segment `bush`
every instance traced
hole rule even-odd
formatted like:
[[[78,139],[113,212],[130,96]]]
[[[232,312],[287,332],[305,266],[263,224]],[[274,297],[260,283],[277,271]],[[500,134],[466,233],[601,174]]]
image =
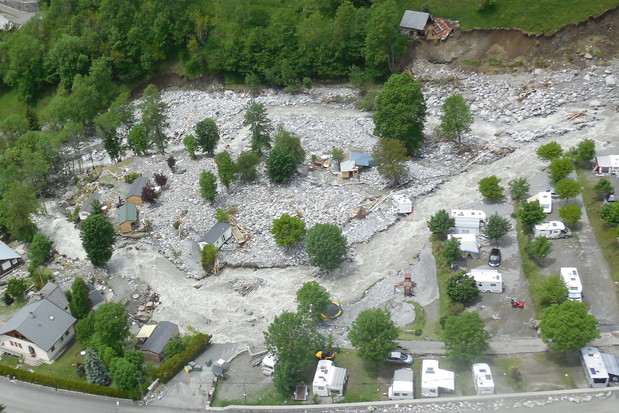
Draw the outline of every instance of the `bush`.
[[[136,172],[132,172],[125,175],[124,178],[125,183],[131,184],[134,181],[141,176],[141,174]]]
[[[231,214],[230,215],[230,210],[226,208],[217,208],[214,215],[215,219],[219,222],[227,222]]]
[[[142,188],[141,197],[143,201],[149,204],[154,204],[161,194],[153,188],[150,184],[148,185],[147,185]]]
[[[43,264],[49,257],[51,253],[53,244],[51,239],[47,236],[41,233],[36,233],[33,238],[32,242],[28,251],[28,257],[30,260],[29,271],[32,271],[36,268]]]
[[[473,301],[479,294],[479,290],[477,287],[475,279],[467,275],[464,271],[460,271],[449,278],[447,282],[447,294],[452,301],[461,303]]]
[[[168,180],[167,176],[162,173],[155,173],[153,174],[155,183],[159,186],[162,187],[166,185]]]
[[[176,159],[172,156],[170,155],[166,160],[166,162],[168,166],[173,171],[176,164]]]
[[[190,336],[186,336],[186,346],[183,352],[175,355],[167,359],[157,368],[152,373],[153,380],[154,379],[158,378],[165,383],[172,379],[175,375],[183,369],[185,365],[196,358],[201,353],[204,351],[210,342],[211,336],[199,332]]]
[[[504,197],[503,192],[504,188],[500,186],[501,179],[495,176],[491,176],[489,177],[483,178],[479,181],[478,185],[479,191],[483,197],[491,201],[501,201]]]
[[[202,250],[201,259],[202,265],[206,272],[209,273],[211,272],[215,263],[216,259],[219,249],[211,244],[206,244]]]

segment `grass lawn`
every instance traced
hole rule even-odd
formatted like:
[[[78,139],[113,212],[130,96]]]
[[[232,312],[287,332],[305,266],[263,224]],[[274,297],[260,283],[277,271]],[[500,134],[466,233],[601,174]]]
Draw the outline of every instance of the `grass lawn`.
[[[381,362],[374,366],[367,363],[358,357],[356,352],[351,350],[339,350],[335,362],[338,367],[343,367],[347,369],[348,379],[342,402],[346,403],[357,402],[381,400],[382,394],[387,392],[393,377],[394,366]]]
[[[34,371],[39,374],[60,378],[68,379],[76,381],[85,381],[85,379],[78,376],[74,364],[83,362],[84,357],[79,353],[85,349],[84,346],[75,341],[63,354],[60,358],[50,365],[44,364],[33,368]],[[29,367],[23,364],[22,368],[27,368]]]
[[[515,392],[523,392],[526,390],[520,371],[520,367],[521,359],[517,357],[511,357],[507,358],[497,358],[493,359],[494,364],[497,368],[491,367],[494,377],[497,377],[501,374],[505,374],[508,386]]]
[[[0,304],[0,315],[2,315],[11,312],[16,312],[21,308],[27,304],[27,300],[18,300],[20,301],[15,301],[12,305],[8,306],[4,304]]]
[[[415,309],[415,320],[404,328],[401,331],[398,339],[403,340],[415,340],[436,339],[436,336],[432,332],[433,326],[428,325],[428,322],[425,316],[425,310],[420,304],[414,301],[411,301]],[[421,334],[417,335],[416,332],[420,330]]]
[[[494,5],[481,12],[478,11],[480,0],[398,0],[402,9],[422,10],[425,8],[438,17],[445,17],[460,21],[461,27],[466,30],[476,28],[517,28],[529,33],[544,34],[551,34],[568,24],[582,21],[591,16],[599,16],[604,12],[619,6],[619,0],[598,0],[593,2],[588,0],[495,0]]]

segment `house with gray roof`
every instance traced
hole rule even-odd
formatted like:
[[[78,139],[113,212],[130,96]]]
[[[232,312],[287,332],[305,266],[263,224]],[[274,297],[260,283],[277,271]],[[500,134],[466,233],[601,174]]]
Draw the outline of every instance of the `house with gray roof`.
[[[198,242],[201,251],[206,244],[214,245],[215,247],[219,248],[232,237],[232,227],[229,223],[223,222],[217,222]]]
[[[85,285],[87,285],[89,291],[88,296],[92,306],[92,310],[96,310],[99,306],[107,302],[103,296],[99,290],[97,290],[95,286],[89,283]]]
[[[130,187],[126,198],[126,202],[132,204],[141,205],[143,204],[142,195],[142,191],[144,187],[148,185],[149,181],[148,177],[139,177],[134,180]]]
[[[21,264],[22,262],[21,256],[12,249],[7,245],[0,240],[0,276],[12,270]]]
[[[72,316],[47,299],[41,299],[23,307],[5,324],[0,329],[0,350],[17,356],[23,356],[26,363],[31,365],[50,364],[61,355],[75,336],[74,326],[77,320]]]
[[[85,220],[90,214],[92,210],[92,204],[95,200],[99,201],[101,196],[102,195],[97,192],[93,192],[85,201],[82,206],[79,213],[80,220]]]
[[[177,325],[171,322],[164,321],[159,322],[148,338],[144,343],[141,348],[145,361],[160,362],[164,359],[164,348],[170,340],[179,336],[179,329]]]
[[[44,287],[33,295],[30,302],[38,301],[42,299],[47,299],[58,307],[66,312],[70,313],[69,302],[65,294],[60,287],[56,284],[52,282],[48,282]]]
[[[425,28],[431,18],[429,13],[422,12],[416,11],[406,10],[404,13],[400,23],[400,29],[402,33],[407,34],[425,34]]]

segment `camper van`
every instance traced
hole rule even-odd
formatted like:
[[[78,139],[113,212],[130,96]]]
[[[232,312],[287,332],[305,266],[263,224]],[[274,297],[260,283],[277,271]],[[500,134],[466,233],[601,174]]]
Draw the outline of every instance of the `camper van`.
[[[392,386],[389,387],[388,394],[389,399],[393,400],[414,399],[414,377],[412,369],[408,368],[402,368],[394,371]]]
[[[582,301],[582,286],[577,269],[573,267],[562,267],[560,271],[561,276],[565,284],[568,289],[568,299],[575,301]]]
[[[542,207],[544,213],[549,214],[552,212],[552,197],[550,192],[540,192],[535,195],[527,199],[527,202],[531,202],[538,201]]]
[[[347,372],[345,368],[336,367],[331,360],[319,360],[315,374],[313,384],[313,394],[320,397],[324,397],[334,395],[343,395],[345,385],[348,379]]]
[[[274,369],[277,363],[277,359],[276,358],[273,354],[269,353],[267,353],[263,359],[261,364],[262,366],[262,372],[267,376],[272,376],[274,373]]]
[[[580,350],[580,358],[589,387],[608,387],[609,377],[608,372],[600,352],[597,347],[585,347]]]
[[[412,212],[412,204],[411,199],[406,196],[402,194],[395,194],[392,196],[393,200],[393,204],[397,212],[398,213],[407,214]]]
[[[472,365],[473,379],[475,388],[478,395],[490,395],[494,394],[495,388],[493,378],[488,364],[484,363],[476,363]]]
[[[486,292],[503,293],[503,282],[501,273],[494,269],[477,268],[471,270],[467,275],[475,279],[478,289],[482,292]]]
[[[563,222],[559,221],[549,221],[534,226],[534,236],[538,237],[542,236],[551,239],[566,238],[571,237],[571,233],[569,229]]]
[[[485,223],[486,219],[486,213],[480,210],[459,210],[455,209],[457,210],[451,210],[451,217],[454,218],[475,218],[479,220],[479,223]]]

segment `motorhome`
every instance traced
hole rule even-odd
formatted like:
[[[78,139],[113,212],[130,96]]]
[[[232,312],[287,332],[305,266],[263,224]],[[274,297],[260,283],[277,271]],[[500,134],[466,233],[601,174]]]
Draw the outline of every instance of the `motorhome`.
[[[609,375],[599,350],[595,347],[585,347],[580,349],[580,357],[581,361],[589,387],[608,387]]]
[[[540,192],[527,199],[527,202],[531,202],[538,201],[542,207],[544,213],[549,214],[552,212],[552,197],[550,192]]]
[[[568,290],[567,299],[575,301],[582,301],[582,284],[578,272],[577,268],[571,267],[562,267],[560,271],[561,276]]]
[[[274,374],[274,370],[277,363],[277,359],[273,354],[269,353],[267,353],[263,359],[261,364],[262,366],[262,372],[267,376],[271,376]]]
[[[477,218],[479,221],[479,223],[486,223],[486,215],[484,211],[478,210],[463,210],[455,209],[451,211],[451,218]]]
[[[495,388],[493,378],[488,364],[484,363],[476,363],[472,365],[473,380],[477,395],[491,395],[495,393]]]
[[[466,274],[474,279],[475,279],[477,287],[481,292],[485,292],[502,293],[504,288],[503,283],[502,274],[495,269],[479,268],[475,268],[477,269],[472,269]]]
[[[324,397],[334,395],[343,395],[344,391],[344,387],[347,381],[347,370],[344,368],[336,367],[331,360],[319,360],[316,370],[313,383],[313,394],[320,397]]]
[[[414,375],[412,369],[408,368],[402,368],[394,371],[392,386],[389,387],[388,394],[389,399],[393,400],[414,399]]]
[[[391,197],[393,197],[393,203],[397,213],[407,214],[412,212],[412,204],[411,199],[406,196],[402,194],[395,194]]]
[[[548,221],[534,226],[534,237],[545,237],[551,239],[566,238],[571,237],[571,232],[563,222],[559,221]]]

